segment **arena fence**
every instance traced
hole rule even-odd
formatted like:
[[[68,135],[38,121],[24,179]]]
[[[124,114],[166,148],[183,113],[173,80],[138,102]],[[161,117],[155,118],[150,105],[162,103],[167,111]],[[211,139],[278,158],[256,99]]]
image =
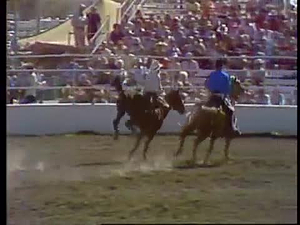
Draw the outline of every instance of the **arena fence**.
[[[297,56],[281,56],[277,55],[271,56],[248,56],[244,55],[246,56],[193,56],[189,57],[179,56],[175,58],[177,59],[216,59],[220,58],[233,59],[284,59],[297,60]],[[85,58],[90,58],[105,57],[105,55],[99,54],[42,54],[40,55],[7,55],[8,60],[9,59],[17,59],[28,58],[26,59],[33,58],[54,58],[52,57],[59,58],[69,57],[78,58],[82,57]],[[157,59],[174,58],[174,57],[163,56],[147,55],[136,55],[133,57],[138,58],[152,58]],[[124,56],[128,56],[124,54],[120,54],[118,55],[112,55],[108,57],[113,58],[121,58]]]
[[[67,101],[62,98],[64,92],[69,90],[69,93],[74,95],[76,91],[91,89],[95,91],[99,91],[106,90],[110,97],[109,102],[114,101],[115,90],[110,84],[86,86],[77,86],[80,73],[95,74],[95,72],[111,72],[108,74],[115,75],[124,72],[124,70],[94,69],[96,70],[78,69],[40,69],[28,70],[21,69],[17,70],[6,70],[12,76],[24,72],[30,72],[43,73],[44,75],[43,81],[47,83],[43,85],[37,85],[30,87],[7,87],[7,91],[12,91],[12,95],[14,90],[36,90],[36,97],[38,102],[43,101]],[[277,89],[289,99],[290,103],[286,102],[287,105],[296,103],[293,102],[296,97],[295,92],[297,89],[297,80],[288,78],[298,71],[282,71],[272,70],[270,71],[265,71],[272,76],[266,76],[263,82],[263,86],[256,86],[250,83],[244,83],[249,91],[250,90],[256,91],[262,88],[264,89],[266,94],[271,94],[274,89]],[[201,70],[200,72],[197,70],[184,70],[188,72],[192,71],[197,73],[197,76],[189,77],[187,85],[178,87],[173,76],[169,73],[179,72],[179,70],[171,69],[161,70],[166,73],[170,86],[164,85],[162,88],[166,90],[174,88],[178,88],[189,93],[196,93],[200,91],[203,93],[205,80],[212,70]],[[245,75],[258,70],[245,71],[247,70],[227,70],[232,75],[243,73]],[[135,91],[138,89],[143,89],[141,85],[133,86],[128,86],[124,85],[124,89],[130,91]],[[187,102],[194,102],[193,98],[188,98]],[[73,100],[67,100],[70,102],[76,103],[75,97]],[[136,69],[132,69],[130,73],[133,74]],[[50,75],[46,76],[48,72]],[[252,78],[248,76],[247,79]]]
[[[65,73],[69,73],[73,74],[73,82],[69,84],[74,88],[78,88],[82,89],[87,88],[98,89],[103,89],[110,90],[104,86],[80,87],[76,87],[76,77],[78,78],[79,74],[82,73],[92,74],[100,72],[110,72],[110,74],[116,74],[123,73],[125,70],[95,69],[36,69],[32,70],[18,69],[10,69],[6,72],[11,75],[15,75],[19,73],[33,71],[37,73],[43,73],[50,82],[51,85],[30,87],[8,87],[7,90],[24,90],[28,89],[47,90],[48,94],[44,100],[55,100],[59,98],[60,94],[59,90],[67,88],[63,82],[61,82],[60,77]],[[269,93],[275,88],[279,87],[283,94],[294,96],[294,91],[297,90],[297,70],[265,70],[265,78],[263,82],[263,86],[256,86],[249,84],[248,88],[255,91],[260,88],[264,88],[267,93]],[[212,70],[205,70],[202,69],[198,70],[185,70],[183,71],[195,73],[195,75],[189,78],[190,86],[182,87],[181,88],[190,90],[203,88],[205,79]],[[96,55],[92,56],[89,54],[65,54],[63,55],[22,55],[8,56],[9,59],[35,58],[58,57],[71,57],[71,56],[95,58],[103,55]],[[232,75],[241,76],[247,79],[251,78],[251,73],[262,70],[249,70],[243,69],[241,70],[226,70]],[[256,59],[257,58],[263,58],[267,59],[272,58],[282,59],[282,56],[245,56],[244,58]],[[161,70],[170,76],[173,72],[177,73],[181,70],[176,69],[165,69]],[[185,59],[212,58],[214,57],[179,57],[176,59]],[[157,58],[157,56],[151,56],[147,55],[145,56],[136,56],[136,58],[144,57],[148,58],[153,57]],[[296,61],[298,57],[294,57],[284,57]],[[134,69],[126,71],[132,74],[134,73]],[[227,58],[229,59],[234,58],[241,58],[236,56],[232,56]],[[50,72],[50,76],[46,76],[49,74]],[[70,74],[66,75],[70,77]],[[136,87],[130,87],[133,89]]]
[[[113,129],[112,122],[116,115],[116,108],[115,104],[50,104],[34,104],[30,105],[7,105],[7,135],[48,135],[74,133],[86,131],[95,132],[102,134],[113,134]],[[273,106],[251,105],[236,105],[236,112],[240,129],[244,134],[277,133],[285,135],[297,135],[297,106]],[[158,133],[179,133],[181,126],[186,122],[186,115],[179,115],[176,111],[171,111],[164,122],[162,127]],[[120,124],[120,133],[130,133],[125,127],[124,122],[129,118],[126,114]],[[193,104],[188,104],[185,109],[190,110]]]

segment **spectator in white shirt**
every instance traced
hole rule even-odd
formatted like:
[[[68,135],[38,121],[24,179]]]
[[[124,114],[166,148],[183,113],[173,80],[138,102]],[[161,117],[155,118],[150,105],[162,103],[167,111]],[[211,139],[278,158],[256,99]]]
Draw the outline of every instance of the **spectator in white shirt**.
[[[181,68],[183,71],[187,71],[190,77],[194,77],[198,72],[199,71],[199,67],[198,62],[192,59],[193,55],[191,52],[188,52],[186,55],[186,57],[189,59],[184,60],[181,64]],[[196,70],[194,71],[188,71],[190,70]]]
[[[271,105],[270,96],[267,94],[266,94],[264,89],[262,87],[260,90],[259,88],[257,95],[255,96],[256,104]]]
[[[285,96],[281,93],[280,92],[279,87],[276,87],[272,92],[270,100],[271,100],[271,104],[274,105],[285,105]]]
[[[32,103],[36,102],[36,89],[33,88],[38,86],[38,81],[36,75],[33,71],[24,71],[26,72],[22,72],[18,77],[17,82],[17,86],[20,87],[30,87],[30,89],[25,90],[23,95],[23,99],[20,100],[20,103]],[[22,70],[23,69],[33,70],[34,68],[32,64],[26,64],[22,66]]]
[[[74,15],[71,21],[71,25],[73,26],[74,35],[75,39],[75,46],[77,47],[81,47],[85,46],[85,28],[87,24],[87,19],[85,15],[84,16],[83,11],[86,6],[82,4],[81,4],[78,10]]]

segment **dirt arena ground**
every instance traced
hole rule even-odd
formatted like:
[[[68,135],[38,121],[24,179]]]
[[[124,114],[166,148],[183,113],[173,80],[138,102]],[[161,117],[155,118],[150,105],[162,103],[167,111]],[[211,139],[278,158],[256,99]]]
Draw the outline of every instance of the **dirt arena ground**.
[[[172,156],[178,145],[178,136],[157,136],[152,143],[148,154],[149,158],[148,162],[143,162],[140,148],[131,163],[127,161],[127,155],[133,144],[133,137],[127,136],[121,136],[119,141],[113,141],[111,136],[87,135],[65,135],[63,136],[33,137],[7,137],[8,171],[7,189],[8,197],[8,224],[32,225],[36,224],[51,225],[55,224],[84,225],[108,222],[157,223],[178,222],[221,223],[296,223],[297,219],[297,139],[249,138],[240,138],[233,141],[230,152],[233,160],[226,164],[222,163],[224,139],[217,141],[211,160],[214,167],[188,166],[186,160],[190,159],[193,135],[186,140],[184,155],[175,161]],[[208,140],[199,147],[198,156],[199,160],[203,159],[204,153],[208,145]]]

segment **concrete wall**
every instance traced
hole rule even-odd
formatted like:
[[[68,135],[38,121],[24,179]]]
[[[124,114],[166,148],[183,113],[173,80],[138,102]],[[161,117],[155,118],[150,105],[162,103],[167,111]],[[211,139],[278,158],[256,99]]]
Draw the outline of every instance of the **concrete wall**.
[[[111,134],[113,131],[112,122],[116,115],[116,108],[114,104],[97,104],[93,105],[89,104],[37,104],[33,105],[7,105],[7,135],[43,135],[71,133],[82,131],[89,131],[98,132],[102,134]],[[243,133],[257,133],[276,132],[287,135],[297,135],[297,106],[272,106],[250,105],[238,105],[236,109],[239,127]],[[179,124],[183,125],[186,119],[185,115],[179,115],[176,111],[171,111],[167,117],[160,132],[174,133],[180,130]],[[121,120],[120,127],[121,133],[129,133],[124,124],[127,115]],[[186,109],[191,109],[192,104],[189,104]]]

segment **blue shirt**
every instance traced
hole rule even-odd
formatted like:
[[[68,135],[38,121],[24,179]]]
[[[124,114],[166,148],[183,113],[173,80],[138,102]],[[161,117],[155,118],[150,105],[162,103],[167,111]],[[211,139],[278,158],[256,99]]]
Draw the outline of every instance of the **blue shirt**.
[[[219,70],[215,71],[213,71],[210,75],[207,81],[206,86],[211,92],[217,92],[222,94],[229,95],[230,93],[231,85],[230,81],[230,77],[226,72]]]

